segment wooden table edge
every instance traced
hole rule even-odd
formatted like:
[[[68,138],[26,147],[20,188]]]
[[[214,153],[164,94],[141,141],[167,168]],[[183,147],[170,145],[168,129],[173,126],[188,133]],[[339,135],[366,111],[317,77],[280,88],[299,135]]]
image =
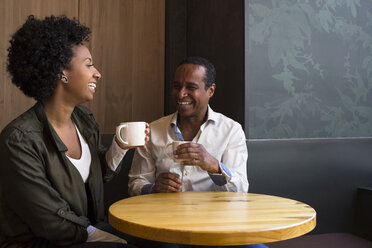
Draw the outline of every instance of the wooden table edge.
[[[311,219],[307,219],[302,222],[282,227],[268,229],[264,234],[259,232],[245,231],[238,231],[233,234],[229,232],[208,232],[210,231],[194,233],[189,231],[183,231],[164,228],[165,227],[158,228],[130,222],[121,219],[112,214],[110,210],[111,206],[109,207],[109,223],[115,228],[125,233],[138,237],[151,240],[170,243],[175,243],[189,245],[236,245],[266,243],[276,242],[293,238],[303,235],[313,230],[316,225],[316,212],[314,209],[314,214]],[[309,205],[289,198],[283,198],[298,202],[312,208]],[[257,236],[253,241],[252,238],[253,235]],[[255,194],[259,196],[264,194]],[[168,230],[165,234],[164,230]],[[274,196],[277,197],[282,198],[284,197]],[[278,238],[274,238],[275,235]]]

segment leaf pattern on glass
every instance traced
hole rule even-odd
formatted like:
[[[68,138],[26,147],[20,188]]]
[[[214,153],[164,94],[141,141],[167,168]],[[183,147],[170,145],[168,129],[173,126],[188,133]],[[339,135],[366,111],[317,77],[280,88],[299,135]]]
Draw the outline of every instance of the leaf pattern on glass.
[[[290,138],[372,136],[372,15],[368,10],[372,10],[372,1],[348,0],[283,0],[279,1],[271,0],[250,0],[248,6],[248,37],[247,44],[248,50],[247,59],[249,105],[249,132],[250,138]]]

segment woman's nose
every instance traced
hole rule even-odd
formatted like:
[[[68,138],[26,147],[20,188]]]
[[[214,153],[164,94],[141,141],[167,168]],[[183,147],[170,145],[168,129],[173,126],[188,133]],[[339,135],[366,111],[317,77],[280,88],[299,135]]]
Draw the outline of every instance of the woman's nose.
[[[94,79],[95,77],[97,81],[98,80],[102,77],[101,76],[100,72],[96,69],[96,72],[94,74]]]

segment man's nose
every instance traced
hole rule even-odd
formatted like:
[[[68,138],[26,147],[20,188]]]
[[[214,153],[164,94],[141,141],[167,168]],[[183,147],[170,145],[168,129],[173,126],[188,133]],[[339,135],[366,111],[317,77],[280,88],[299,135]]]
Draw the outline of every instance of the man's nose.
[[[181,99],[187,96],[187,91],[185,87],[183,87],[179,90],[178,94],[178,98]]]

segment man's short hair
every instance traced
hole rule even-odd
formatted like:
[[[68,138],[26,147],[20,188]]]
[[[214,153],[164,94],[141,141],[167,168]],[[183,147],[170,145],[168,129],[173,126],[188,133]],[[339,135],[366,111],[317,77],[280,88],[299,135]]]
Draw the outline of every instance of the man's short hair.
[[[184,64],[190,64],[199,65],[203,66],[206,70],[206,74],[204,80],[205,85],[205,89],[208,89],[214,82],[215,84],[216,72],[214,65],[211,62],[204,58],[195,56],[192,56],[188,57],[179,63],[178,67]]]

